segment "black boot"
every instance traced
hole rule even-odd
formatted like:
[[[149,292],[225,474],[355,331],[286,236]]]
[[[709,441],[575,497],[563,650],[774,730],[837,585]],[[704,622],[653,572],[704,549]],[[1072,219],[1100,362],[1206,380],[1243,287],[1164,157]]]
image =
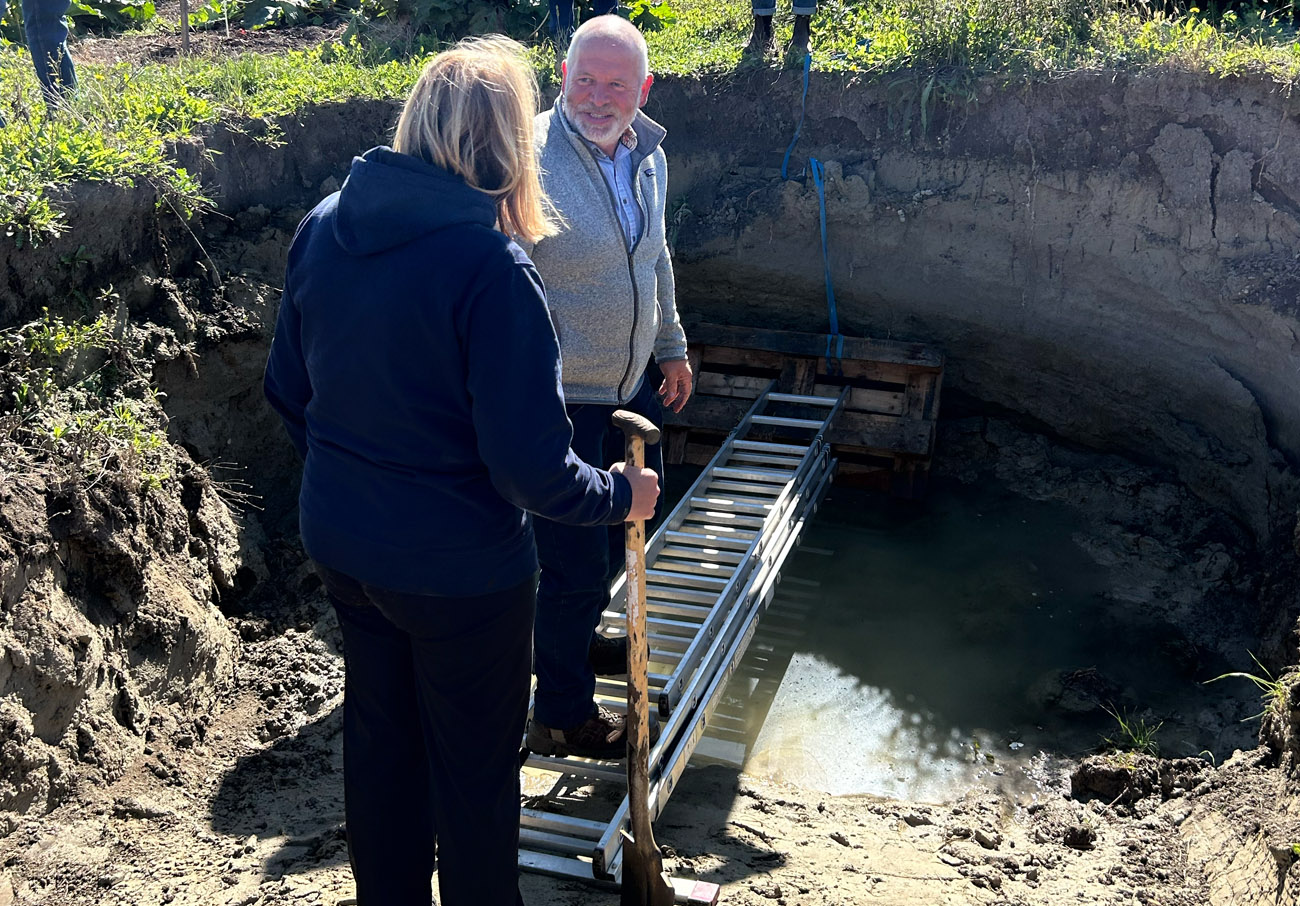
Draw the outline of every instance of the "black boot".
[[[754,21],[753,32],[743,52],[745,55],[762,56],[775,47],[775,39],[772,26],[772,16],[757,16],[753,17]]]
[[[810,15],[796,15],[794,19],[794,26],[793,35],[789,49],[790,54],[796,55],[801,59],[808,54],[810,47]]]

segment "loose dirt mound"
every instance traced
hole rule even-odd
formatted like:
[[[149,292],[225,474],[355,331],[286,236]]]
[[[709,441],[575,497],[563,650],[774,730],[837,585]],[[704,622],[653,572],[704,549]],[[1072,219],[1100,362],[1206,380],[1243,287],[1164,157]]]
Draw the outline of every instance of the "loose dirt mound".
[[[0,708],[0,829],[11,830],[21,813],[41,813],[59,804],[83,784],[98,785],[118,779],[154,737],[198,736],[232,678],[236,638],[215,605],[223,592],[233,589],[241,563],[237,525],[206,474],[176,450],[177,477],[167,489],[143,494],[117,474],[69,486],[46,483],[36,474],[15,475],[0,487]]]

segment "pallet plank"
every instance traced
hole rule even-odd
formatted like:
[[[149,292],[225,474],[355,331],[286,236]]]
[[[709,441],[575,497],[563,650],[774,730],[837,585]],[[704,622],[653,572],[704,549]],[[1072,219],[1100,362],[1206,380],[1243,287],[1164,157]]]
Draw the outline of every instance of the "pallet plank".
[[[910,454],[916,456],[926,456],[930,453],[934,428],[933,422],[925,419],[905,419],[869,413],[844,411],[838,417],[826,437],[833,444],[842,444],[890,454]],[[667,425],[727,432],[737,424],[751,405],[743,399],[701,396],[693,399],[681,413],[664,412]]]
[[[825,355],[826,337],[820,334],[734,326],[702,322],[692,326],[689,332],[691,345],[713,346],[772,352],[789,356],[821,357]],[[864,338],[844,337],[842,360],[861,360],[941,371],[944,363],[942,354],[922,344]]]

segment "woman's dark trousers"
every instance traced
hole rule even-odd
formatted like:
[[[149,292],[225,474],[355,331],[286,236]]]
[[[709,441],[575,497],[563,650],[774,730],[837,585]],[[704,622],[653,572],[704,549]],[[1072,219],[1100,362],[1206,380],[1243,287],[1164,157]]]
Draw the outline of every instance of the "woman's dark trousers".
[[[460,598],[405,594],[367,586],[331,569],[317,566],[342,627],[346,673],[344,717],[344,782],[348,842],[359,906],[430,906],[436,846],[440,906],[521,906],[517,867],[519,824],[519,749],[525,725],[529,692],[530,642],[537,577],[500,593]]]

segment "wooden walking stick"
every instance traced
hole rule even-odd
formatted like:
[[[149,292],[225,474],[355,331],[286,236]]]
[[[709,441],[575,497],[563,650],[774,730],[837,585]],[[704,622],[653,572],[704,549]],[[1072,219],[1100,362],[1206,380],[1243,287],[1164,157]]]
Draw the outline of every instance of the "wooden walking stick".
[[[628,703],[626,729],[628,743],[627,772],[631,838],[625,834],[620,906],[672,906],[674,899],[673,885],[663,869],[662,856],[653,839],[649,801],[649,750],[648,643],[645,604],[646,585],[645,564],[645,526],[643,521],[625,522],[625,549],[627,602],[626,613],[628,644]],[[613,414],[613,422],[624,432],[626,447],[625,459],[629,468],[644,468],[646,443],[658,443],[660,430],[644,417],[622,409]]]

